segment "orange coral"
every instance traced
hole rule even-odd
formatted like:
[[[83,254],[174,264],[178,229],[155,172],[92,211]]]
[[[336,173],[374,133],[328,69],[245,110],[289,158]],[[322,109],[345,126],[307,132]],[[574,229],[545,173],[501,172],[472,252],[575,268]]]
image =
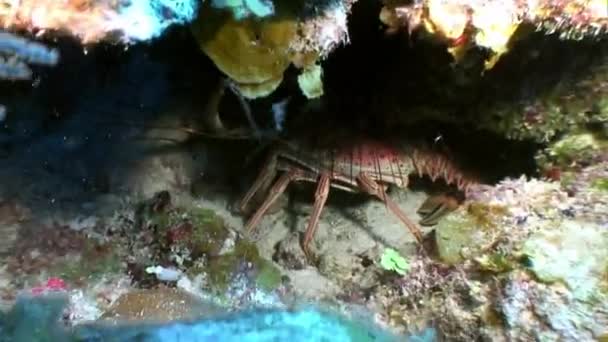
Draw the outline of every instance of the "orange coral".
[[[317,61],[326,56],[338,44],[347,41],[346,16],[353,2],[347,0],[345,4],[339,3],[319,11],[315,16],[304,18],[286,9],[277,8],[276,14],[262,18],[252,16],[241,19],[235,18],[230,11],[218,9],[207,3],[201,6],[197,20],[192,24],[192,30],[201,48],[211,59],[221,71],[231,78],[245,97],[250,98],[264,97],[273,92],[281,83],[285,70],[292,64],[308,73],[316,68]],[[323,92],[314,92],[315,96]],[[312,93],[304,91],[307,96]]]
[[[493,52],[493,56],[486,62],[486,69],[492,68],[501,55],[507,52],[514,34],[521,23],[530,23],[551,33],[558,31],[564,39],[575,39],[587,36],[596,36],[608,32],[608,5],[605,0],[434,0],[426,0],[411,2],[400,0],[387,0],[379,18],[394,32],[400,26],[406,26],[411,31],[421,27],[435,36],[448,41],[450,51],[457,62],[462,55],[462,49],[469,48],[461,42],[470,42],[470,45],[486,48]]]

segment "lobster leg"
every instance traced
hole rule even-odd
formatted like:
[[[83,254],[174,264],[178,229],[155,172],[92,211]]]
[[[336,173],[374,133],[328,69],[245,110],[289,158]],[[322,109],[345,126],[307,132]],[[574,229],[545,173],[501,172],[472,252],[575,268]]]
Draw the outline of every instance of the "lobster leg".
[[[262,188],[275,177],[277,172],[277,163],[276,154],[272,154],[266,163],[264,163],[264,166],[253,184],[245,195],[241,200],[239,204],[239,210],[243,213],[247,212],[247,207],[249,203],[258,191]]]
[[[382,186],[375,181],[365,173],[363,172],[357,175],[357,181],[361,189],[365,192],[378,198],[384,202],[391,212],[399,218],[406,226],[414,236],[419,244],[423,243],[422,233],[419,227],[407,217],[397,205],[386,193]]]
[[[302,244],[302,248],[304,252],[310,260],[310,258],[308,250],[308,246],[312,240],[316,231],[320,217],[322,211],[324,207],[329,194],[330,186],[331,181],[330,176],[327,172],[323,172],[320,176],[317,187],[315,193],[315,199],[314,204],[313,211],[308,224]]]
[[[300,171],[296,169],[290,169],[282,174],[276,182],[269,191],[268,196],[262,204],[248,221],[245,226],[245,230],[250,233],[257,225],[265,213],[280,196],[285,190],[290,182],[294,180],[298,179]]]
[[[205,108],[203,112],[202,120],[205,125],[205,130],[206,130],[212,133],[224,133],[226,129],[221,120],[219,112],[219,108],[221,100],[224,95],[226,87],[226,83],[223,79],[210,96],[207,100]]]

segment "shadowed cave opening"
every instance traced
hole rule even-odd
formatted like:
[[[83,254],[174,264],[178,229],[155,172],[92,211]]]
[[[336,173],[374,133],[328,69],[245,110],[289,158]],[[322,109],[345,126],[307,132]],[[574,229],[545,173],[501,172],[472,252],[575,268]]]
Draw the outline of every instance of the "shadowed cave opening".
[[[290,67],[281,87],[268,98],[250,101],[255,119],[265,130],[273,127],[272,104],[290,98],[286,113],[289,125],[283,136],[289,137],[294,132],[304,131],[320,134],[335,131],[355,137],[362,134],[380,138],[389,135],[446,148],[454,159],[492,183],[507,177],[538,176],[534,156],[544,146],[534,141],[513,141],[493,132],[476,128],[471,117],[487,114],[473,111],[478,102],[508,99],[517,102],[541,94],[563,78],[576,77],[596,55],[592,45],[562,41],[535,33],[519,44],[491,70],[482,75],[479,62],[454,66],[444,46],[401,33],[389,37],[378,20],[381,5],[375,1],[361,0],[356,3],[349,19],[349,44],[340,47],[323,62],[325,96],[320,99],[307,101],[296,86],[297,71]],[[66,174],[71,182],[81,183],[84,190],[91,193],[111,193],[112,182],[104,180],[103,170],[114,167],[124,157],[123,144],[138,139],[153,127],[161,127],[170,136],[184,127],[202,131],[201,118],[210,94],[223,78],[221,74],[199,48],[187,27],[175,27],[159,40],[126,48],[108,43],[83,48],[68,38],[57,38],[51,43],[60,47],[62,62],[53,69],[36,68],[37,79],[32,83],[3,83],[1,100],[14,110],[0,131],[0,151],[4,154],[34,161],[29,166]],[[235,193],[242,193],[250,184],[264,158],[259,154],[260,142],[255,139],[228,140],[191,133],[188,138],[177,143],[174,149],[185,148],[197,159],[197,149],[204,148],[206,161],[204,181]],[[236,97],[227,91],[219,107],[222,120],[229,125],[248,126]],[[445,120],[427,119],[416,109],[430,106],[445,114]],[[70,158],[83,160],[82,170],[78,171],[65,163]],[[426,188],[430,186],[428,179],[417,180],[413,177],[412,187]],[[65,141],[74,136],[81,137],[80,142],[66,147]],[[474,51],[471,60],[480,62],[484,51]],[[562,58],[542,58],[547,51]],[[270,138],[261,140],[261,146],[270,142]],[[185,171],[195,175],[199,171],[194,169]],[[251,157],[254,163],[243,163]],[[530,54],[542,57],[529,59]]]

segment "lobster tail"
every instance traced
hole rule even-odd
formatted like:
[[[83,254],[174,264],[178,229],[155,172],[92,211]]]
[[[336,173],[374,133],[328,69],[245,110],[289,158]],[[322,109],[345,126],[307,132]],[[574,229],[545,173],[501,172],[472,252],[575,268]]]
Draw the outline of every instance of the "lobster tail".
[[[416,172],[420,177],[427,176],[433,181],[441,178],[449,185],[454,185],[460,190],[467,193],[470,187],[478,182],[475,179],[466,175],[456,164],[452,159],[441,153],[435,152],[429,152],[416,149],[411,155],[412,163]]]

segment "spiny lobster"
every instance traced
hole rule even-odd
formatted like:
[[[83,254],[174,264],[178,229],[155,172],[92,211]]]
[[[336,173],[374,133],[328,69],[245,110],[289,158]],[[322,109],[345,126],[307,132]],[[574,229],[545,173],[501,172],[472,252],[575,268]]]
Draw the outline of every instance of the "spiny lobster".
[[[362,192],[373,196],[384,202],[390,211],[402,221],[421,245],[423,240],[421,231],[417,224],[410,220],[385,191],[391,184],[401,188],[408,187],[408,179],[411,174],[426,175],[434,181],[441,177],[446,183],[456,185],[459,190],[466,192],[476,181],[462,173],[445,154],[422,148],[415,148],[393,143],[366,139],[351,143],[341,144],[337,147],[329,148],[307,148],[292,141],[281,143],[274,147],[267,162],[252,186],[240,202],[240,208],[243,212],[254,196],[263,186],[274,179],[278,172],[283,172],[272,186],[266,198],[244,226],[249,233],[256,227],[266,212],[286,189],[290,182],[298,181],[317,182],[313,211],[302,244],[303,251],[309,256],[308,246],[314,236],[322,210],[326,202],[331,187],[353,192]],[[419,213],[426,211],[429,208],[420,208]]]

